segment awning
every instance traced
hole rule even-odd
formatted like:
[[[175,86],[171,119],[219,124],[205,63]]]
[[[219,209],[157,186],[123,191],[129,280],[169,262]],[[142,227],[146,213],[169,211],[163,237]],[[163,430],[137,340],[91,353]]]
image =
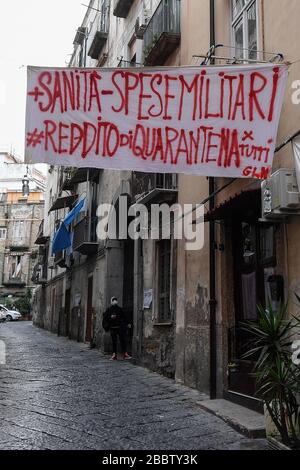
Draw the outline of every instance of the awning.
[[[56,198],[49,211],[49,212],[66,208],[71,207],[77,199],[78,197],[77,195],[74,195],[70,196],[60,197]]]
[[[261,189],[257,187],[252,187],[244,189],[218,204],[214,209],[206,213],[204,220],[207,221],[214,221],[227,219],[232,218],[236,216],[249,213],[251,211],[259,213],[261,206]]]

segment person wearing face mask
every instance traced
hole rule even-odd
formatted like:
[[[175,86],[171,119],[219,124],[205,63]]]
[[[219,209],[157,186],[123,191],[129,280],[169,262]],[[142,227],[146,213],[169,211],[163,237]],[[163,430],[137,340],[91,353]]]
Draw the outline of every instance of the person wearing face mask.
[[[111,305],[104,314],[102,324],[105,331],[110,331],[112,340],[113,348],[113,354],[110,360],[117,360],[117,344],[118,336],[120,342],[122,353],[125,360],[131,359],[127,351],[126,338],[126,329],[132,327],[128,323],[124,312],[122,308],[118,305],[118,301],[116,297],[111,297]]]

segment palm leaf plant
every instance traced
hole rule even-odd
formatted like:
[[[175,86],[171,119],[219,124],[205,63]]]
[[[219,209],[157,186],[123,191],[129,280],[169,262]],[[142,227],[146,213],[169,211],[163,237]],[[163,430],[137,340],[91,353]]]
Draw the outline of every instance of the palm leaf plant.
[[[258,307],[258,322],[248,322],[242,324],[242,328],[250,334],[249,350],[244,354],[244,358],[255,358],[255,365],[253,373],[256,379],[257,391],[257,396],[262,399],[281,437],[283,443],[292,447],[300,447],[299,431],[300,427],[300,406],[299,402],[300,390],[300,367],[293,363],[291,346],[296,333],[300,332],[300,321],[295,316],[287,320],[287,305],[282,305],[275,311],[270,304],[267,308]]]

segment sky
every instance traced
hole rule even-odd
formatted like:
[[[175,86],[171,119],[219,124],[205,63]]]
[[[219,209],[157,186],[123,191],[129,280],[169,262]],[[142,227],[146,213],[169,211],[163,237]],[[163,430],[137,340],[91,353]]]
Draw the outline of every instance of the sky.
[[[43,66],[66,66],[73,51],[73,42],[77,29],[81,24],[87,9],[82,4],[88,4],[90,0],[0,0],[0,16],[1,20],[0,35],[0,151],[10,151],[23,159],[24,155],[25,125],[25,111],[27,76],[26,67],[30,65]]]

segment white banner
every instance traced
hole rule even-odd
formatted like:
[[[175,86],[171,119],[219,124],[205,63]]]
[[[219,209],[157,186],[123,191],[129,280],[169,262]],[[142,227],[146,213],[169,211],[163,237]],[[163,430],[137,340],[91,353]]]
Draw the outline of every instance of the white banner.
[[[27,163],[44,163],[56,165],[163,173],[180,173],[211,176],[267,178],[271,170],[279,121],[288,74],[287,66],[268,64],[198,68],[194,67],[119,69],[28,68],[28,83],[25,156]]]

